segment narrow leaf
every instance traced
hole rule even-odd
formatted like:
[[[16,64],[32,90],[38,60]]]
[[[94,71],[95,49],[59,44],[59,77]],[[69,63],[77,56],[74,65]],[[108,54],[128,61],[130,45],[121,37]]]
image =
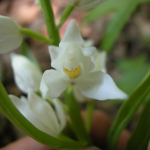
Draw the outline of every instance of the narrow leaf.
[[[150,0],[140,0],[141,5],[143,3],[150,3]]]
[[[122,131],[130,121],[133,117],[136,112],[145,99],[149,93],[147,90],[149,86],[150,80],[150,69],[148,73],[146,76],[139,86],[138,87],[130,97],[129,100],[125,101],[121,107],[113,124],[110,130],[108,138],[108,146],[110,150],[114,150],[116,146],[118,139]]]
[[[103,17],[103,16],[108,14],[112,12],[115,12],[117,8],[118,5],[116,4],[116,0],[107,0],[105,1],[96,7],[94,8],[90,11],[89,12],[85,18],[85,21],[88,23],[92,22],[99,18]]]
[[[150,134],[149,133],[150,133],[150,115],[149,114],[150,114],[150,98],[149,101],[146,102],[145,107],[143,108],[142,114],[141,114],[136,127],[133,133],[132,133],[132,135],[129,140],[127,145],[127,148],[126,148],[127,150],[133,150],[134,149],[138,150],[141,149],[140,147],[142,146],[142,149],[145,150],[143,149],[143,146],[147,149],[147,146],[148,146],[148,142],[150,138]],[[145,139],[147,142],[145,143],[145,145],[142,146],[142,143],[144,142]],[[150,88],[148,90],[150,92]]]
[[[139,3],[139,0],[123,0],[119,2],[120,7],[119,11],[117,11],[115,15],[110,22],[107,27],[104,33],[104,36],[102,40],[102,44],[101,49],[103,49],[107,51],[108,52],[109,52],[121,31],[125,24],[128,20],[135,9]]]

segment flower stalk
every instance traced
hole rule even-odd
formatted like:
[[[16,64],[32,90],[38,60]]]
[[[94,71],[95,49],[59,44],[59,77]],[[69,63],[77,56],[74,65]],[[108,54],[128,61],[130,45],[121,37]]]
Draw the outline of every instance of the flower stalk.
[[[39,0],[40,4],[40,6],[44,15],[45,20],[49,36],[50,40],[51,38],[53,39],[53,43],[52,44],[56,46],[58,46],[58,45],[60,41],[59,34],[55,24],[55,21],[53,12],[51,4],[49,0]]]
[[[47,38],[41,34],[32,30],[25,28],[20,28],[21,35],[22,34],[23,34],[30,37],[35,39],[41,42],[43,42],[49,45],[50,45],[54,42],[52,41],[54,40]]]
[[[74,9],[75,7],[71,5],[68,5],[64,11],[60,19],[60,21],[58,25],[57,24],[57,29],[60,29],[61,27],[68,18]]]
[[[66,91],[64,93],[65,100],[67,105],[68,105],[69,109],[69,112],[68,113],[71,120],[72,126],[75,133],[78,139],[78,140],[83,141],[88,143],[88,145],[92,145],[92,141],[90,137],[86,131],[83,120],[81,116],[81,114],[79,106],[75,98],[74,99],[73,91],[73,87],[70,85]]]
[[[89,132],[90,134],[91,124],[92,126],[92,121],[94,109],[94,101],[92,100],[90,101],[88,101],[86,111],[87,115],[86,113],[86,122],[85,126],[88,134]]]

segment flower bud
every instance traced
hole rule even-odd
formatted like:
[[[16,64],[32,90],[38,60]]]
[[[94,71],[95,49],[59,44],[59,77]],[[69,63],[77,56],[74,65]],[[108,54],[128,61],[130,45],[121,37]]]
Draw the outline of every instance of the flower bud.
[[[14,74],[14,76],[16,84],[21,91],[27,94],[30,90],[37,92],[39,88],[40,83],[42,75],[42,73],[37,66],[28,59],[25,57],[21,55],[16,54],[12,54],[11,57],[12,63],[12,67]]]
[[[28,99],[25,97],[21,97],[21,99],[13,95],[9,95],[10,98],[12,102],[15,106],[26,119],[32,123],[35,127],[44,132],[52,136],[56,137],[59,135],[66,125],[66,118],[65,113],[60,103],[57,99],[52,100],[54,108],[45,100],[40,97],[33,92],[31,90],[28,95]]]
[[[22,41],[22,34],[20,32],[20,26],[10,18],[9,17],[5,17],[0,15],[0,54],[6,53],[11,51],[15,49],[21,45]]]

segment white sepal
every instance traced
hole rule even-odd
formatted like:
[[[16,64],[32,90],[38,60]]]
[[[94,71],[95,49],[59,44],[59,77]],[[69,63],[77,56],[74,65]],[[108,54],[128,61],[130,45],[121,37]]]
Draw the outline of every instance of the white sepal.
[[[20,26],[10,18],[9,17],[1,16],[0,14],[0,54],[6,53],[11,51],[17,48],[21,45],[22,41],[23,38],[21,33],[20,32]]]
[[[63,38],[60,43],[59,46],[63,48],[65,47],[70,43],[75,43],[81,46],[84,46],[84,42],[82,38],[81,34],[77,26],[75,21],[73,19],[69,24],[63,37]]]
[[[63,78],[63,75],[62,77],[61,72],[54,70],[49,70],[45,71],[42,77],[41,83],[40,85],[40,89],[42,93],[42,95],[44,99],[48,98],[53,99],[59,97],[62,92],[67,88],[68,84]]]
[[[11,63],[14,75],[15,81],[16,84],[21,91],[27,94],[30,90],[32,90],[36,92],[38,91],[40,83],[42,77],[42,73],[36,65],[27,58],[24,56],[17,54],[11,54]]]
[[[62,55],[64,51],[64,49],[54,46],[49,46],[49,51],[51,59],[51,66],[55,68],[56,68],[56,69],[61,71],[62,69],[62,64],[61,63],[62,59]]]
[[[97,72],[91,72],[83,76],[77,84],[77,86],[82,94],[87,97],[90,98],[99,100],[116,99],[127,99],[128,97],[125,93],[118,88],[111,77],[107,74],[100,71],[95,71]]]
[[[58,121],[57,117],[53,109],[49,103],[31,91],[31,93],[30,91],[28,97],[30,109],[33,111],[37,118],[47,126],[49,126],[49,127],[54,134],[53,136],[55,136],[59,134],[60,132],[60,125]]]
[[[69,3],[74,6],[78,9],[82,9],[85,10],[90,9],[94,7],[104,1],[105,0],[68,0]]]

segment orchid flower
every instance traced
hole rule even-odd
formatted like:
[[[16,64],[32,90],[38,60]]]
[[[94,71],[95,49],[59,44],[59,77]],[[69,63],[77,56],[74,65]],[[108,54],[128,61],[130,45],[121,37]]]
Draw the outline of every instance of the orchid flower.
[[[89,98],[100,100],[113,99],[126,99],[127,95],[116,86],[112,78],[107,74],[101,71],[97,71],[93,72],[92,70],[95,68],[94,55],[96,51],[96,47],[84,47],[84,42],[78,29],[74,20],[72,21],[71,21],[66,31],[64,36],[59,45],[59,47],[53,46],[49,46],[49,50],[51,58],[51,66],[55,68],[56,70],[52,69],[45,71],[42,77],[40,88],[43,98],[50,98],[52,99],[60,96],[61,93],[67,88],[69,84],[73,85],[85,96]]]
[[[20,26],[10,18],[9,17],[5,17],[0,15],[0,54],[1,54],[5,53],[10,52],[10,51],[15,49],[21,45],[22,41],[23,38],[21,33],[20,32]]]
[[[84,10],[89,9],[94,7],[103,1],[105,0],[68,0],[69,3],[74,6],[78,9],[83,9]]]
[[[60,133],[64,128],[66,124],[66,117],[63,109],[61,106],[61,105],[57,99],[54,99],[53,102],[56,113],[50,104],[37,95],[31,91],[30,90],[28,97],[28,99],[24,97],[21,97],[21,99],[13,95],[9,95],[10,98],[12,102],[15,106],[25,118],[31,122],[35,127],[44,132],[50,135],[55,137],[59,135]]]
[[[39,89],[40,82],[42,77],[42,73],[36,65],[27,58],[24,56],[17,54],[11,54],[11,59],[12,63],[11,63],[14,75],[16,85],[17,85],[20,90],[26,94],[31,90],[35,92],[37,92]]]

